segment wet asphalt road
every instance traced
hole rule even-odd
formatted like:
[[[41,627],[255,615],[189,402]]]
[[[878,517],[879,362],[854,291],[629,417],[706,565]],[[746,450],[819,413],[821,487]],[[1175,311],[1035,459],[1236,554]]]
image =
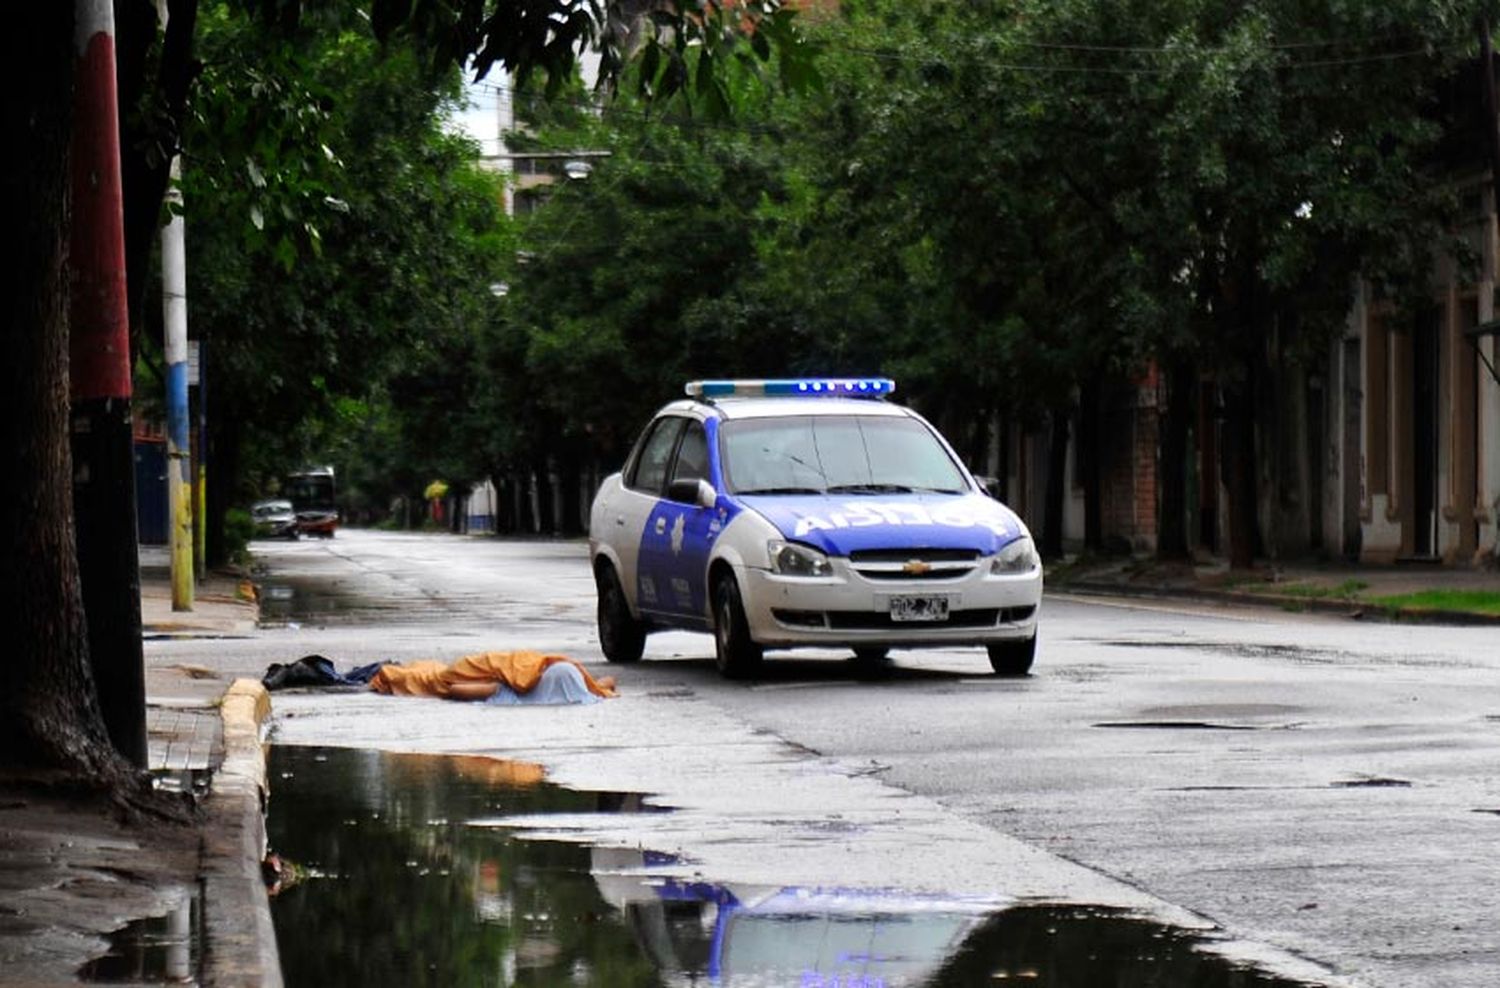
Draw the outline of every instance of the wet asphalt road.
[[[1226,954],[1263,959],[1273,970],[1328,982],[1391,986],[1500,984],[1500,655],[1493,630],[1368,624],[1319,616],[1051,597],[1045,602],[1037,669],[1024,681],[994,679],[981,650],[903,651],[872,676],[832,652],[783,653],[754,684],[722,682],[713,670],[709,637],[676,633],[650,638],[644,663],[619,669],[623,700],[544,719],[433,701],[277,695],[276,740],[419,751],[478,751],[542,761],[564,785],[652,792],[679,811],[630,822],[556,821],[597,841],[679,852],[718,878],[947,889],[956,893],[1111,904],[1224,931]],[[149,643],[149,651],[257,676],[267,663],[319,651],[343,665],[521,647],[563,652],[603,668],[592,625],[593,593],[582,542],[527,542],[343,531],[336,540],[254,545],[265,571],[264,631],[248,640]]]

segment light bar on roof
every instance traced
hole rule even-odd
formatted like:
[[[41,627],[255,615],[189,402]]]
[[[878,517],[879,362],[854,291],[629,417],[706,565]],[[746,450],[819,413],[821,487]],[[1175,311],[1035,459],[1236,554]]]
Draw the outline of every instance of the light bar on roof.
[[[895,382],[888,378],[798,378],[792,379],[718,380],[690,381],[685,388],[687,395],[694,398],[707,399],[730,397],[794,397],[825,396],[884,397],[894,393]]]

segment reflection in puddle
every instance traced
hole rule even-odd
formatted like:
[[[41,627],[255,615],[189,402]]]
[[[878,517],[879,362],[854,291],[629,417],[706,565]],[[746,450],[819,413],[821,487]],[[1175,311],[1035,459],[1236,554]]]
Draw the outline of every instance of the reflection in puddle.
[[[325,619],[357,610],[380,610],[377,604],[368,601],[362,602],[333,588],[311,580],[289,580],[283,583],[264,583],[260,589],[260,623],[268,627],[311,619]]]
[[[270,754],[271,801],[268,829],[271,846],[305,877],[273,898],[272,909],[283,972],[288,986],[444,986],[529,984],[650,985],[650,967],[621,923],[611,919],[588,874],[588,847],[512,840],[503,832],[466,826],[465,820],[498,815],[621,811],[633,798],[612,794],[574,792],[543,783],[540,767],[479,757],[433,757],[350,750],[275,747]]]
[[[335,585],[338,581],[299,578],[291,577],[260,585],[258,591],[260,624],[265,627],[316,619],[320,621],[362,619],[392,611],[395,604],[376,598],[366,598],[344,591]]]
[[[185,794],[191,797],[195,803],[206,797],[213,773],[207,767],[198,769],[154,769],[151,773],[153,787],[157,790]]]
[[[177,907],[164,915],[135,921],[110,935],[108,953],[89,962],[78,971],[79,979],[86,982],[107,983],[133,983],[195,984],[202,981],[202,916],[201,887],[191,896],[185,896]]]
[[[713,985],[722,988],[866,988],[991,986],[1008,983],[1068,988],[1168,986],[1190,988],[1289,988],[1290,983],[1239,968],[1198,950],[1187,933],[1105,910],[1027,906],[1002,908],[994,901],[901,892],[896,872],[888,889],[753,887],[681,881],[676,860],[647,852],[522,839],[505,830],[465,823],[528,814],[633,811],[641,801],[630,794],[574,792],[543,783],[539,767],[475,757],[416,756],[351,750],[276,747],[272,750],[270,840],[304,877],[272,900],[283,971],[288,985],[363,985],[640,986]]]

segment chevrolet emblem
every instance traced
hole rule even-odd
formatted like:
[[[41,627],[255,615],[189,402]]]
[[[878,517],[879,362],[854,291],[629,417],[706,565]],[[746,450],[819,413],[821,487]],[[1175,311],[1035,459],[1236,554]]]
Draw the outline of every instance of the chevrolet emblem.
[[[913,560],[906,561],[901,570],[905,575],[918,576],[929,573],[932,569],[931,565],[921,560]]]

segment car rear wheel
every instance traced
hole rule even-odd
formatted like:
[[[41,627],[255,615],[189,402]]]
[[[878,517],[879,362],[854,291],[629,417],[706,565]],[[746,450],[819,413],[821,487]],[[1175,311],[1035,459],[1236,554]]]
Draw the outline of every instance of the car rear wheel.
[[[993,643],[986,646],[993,671],[999,676],[1023,676],[1028,674],[1034,661],[1037,638],[1033,635],[1027,639]]]
[[[602,565],[596,576],[598,633],[602,652],[608,661],[622,663],[639,661],[643,653],[646,634],[644,623],[632,616],[620,581],[612,566]]]
[[[714,584],[714,600],[716,664],[722,675],[731,678],[741,678],[756,670],[763,658],[763,650],[750,636],[740,593],[734,578],[725,575]]]

